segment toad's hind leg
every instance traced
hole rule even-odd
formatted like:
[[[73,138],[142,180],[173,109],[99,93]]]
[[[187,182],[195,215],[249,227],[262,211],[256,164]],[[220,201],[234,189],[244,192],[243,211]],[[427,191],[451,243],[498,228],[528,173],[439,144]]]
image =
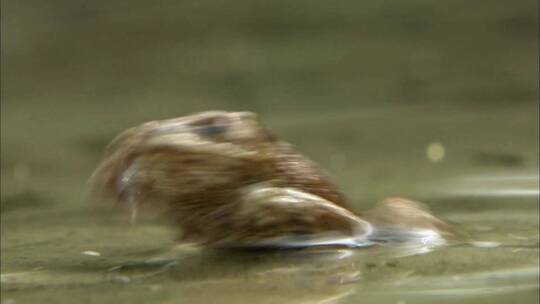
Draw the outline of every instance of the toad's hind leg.
[[[317,246],[336,246],[357,247],[370,245],[366,238],[372,231],[371,225],[351,212],[321,197],[304,192],[295,188],[264,186],[266,185],[255,185],[244,189],[241,204],[237,214],[238,234],[231,243],[244,247],[266,247],[289,248]]]
[[[366,219],[373,224],[374,228],[368,239],[379,244],[397,244],[401,243],[410,244],[420,244],[434,246],[447,244],[447,240],[456,239],[454,228],[432,214],[426,206],[418,202],[403,198],[395,197],[391,197],[386,199],[379,203],[371,210],[365,214]]]

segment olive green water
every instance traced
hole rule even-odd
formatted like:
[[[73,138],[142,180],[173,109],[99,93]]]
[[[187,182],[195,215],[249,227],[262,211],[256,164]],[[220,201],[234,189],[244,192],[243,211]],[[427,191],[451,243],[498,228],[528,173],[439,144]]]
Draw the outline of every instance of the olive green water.
[[[537,303],[539,287],[538,84],[538,2],[470,1],[381,1],[370,3],[293,1],[289,2],[238,1],[223,2],[211,1],[158,2],[55,1],[2,1],[1,303],[434,303]],[[365,210],[387,196],[402,196],[420,200],[471,238],[468,242],[427,252],[421,248],[377,247],[355,250],[252,252],[206,251],[174,243],[177,231],[150,215],[131,225],[126,217],[105,208],[90,208],[85,202],[86,180],[98,162],[103,148],[117,132],[144,121],[177,116],[210,109],[254,110],[275,133],[321,164],[338,183],[358,210]]]

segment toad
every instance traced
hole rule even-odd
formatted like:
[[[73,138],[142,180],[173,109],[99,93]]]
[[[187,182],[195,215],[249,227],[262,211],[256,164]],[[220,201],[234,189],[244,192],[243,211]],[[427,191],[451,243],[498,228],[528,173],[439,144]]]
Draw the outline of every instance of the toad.
[[[103,160],[91,178],[93,193],[111,198],[121,205],[129,207],[133,214],[142,207],[159,209],[181,229],[182,240],[215,247],[278,247],[337,246],[359,247],[398,239],[405,240],[417,239],[423,242],[441,243],[447,230],[446,224],[433,216],[417,202],[400,198],[390,198],[379,204],[373,211],[362,214],[353,210],[338,188],[313,161],[297,152],[292,145],[277,138],[260,122],[256,114],[248,112],[207,111],[179,118],[148,122],[121,133],[108,147]]]

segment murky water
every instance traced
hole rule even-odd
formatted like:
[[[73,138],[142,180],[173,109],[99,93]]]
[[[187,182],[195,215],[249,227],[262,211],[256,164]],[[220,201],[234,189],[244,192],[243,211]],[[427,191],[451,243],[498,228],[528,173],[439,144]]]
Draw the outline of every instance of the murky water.
[[[332,2],[316,7],[301,1],[291,1],[288,9],[272,2],[263,11],[250,1],[237,0],[225,7],[213,1],[188,1],[150,7],[143,1],[134,1],[128,6],[106,2],[59,1],[50,7],[40,1],[24,6],[8,0],[3,8],[2,85],[1,230],[1,304],[40,303],[328,303],[538,303],[539,284],[539,226],[537,24],[537,1],[492,5],[444,1],[431,4],[420,1],[347,2],[340,7]],[[366,210],[388,196],[401,196],[421,201],[466,236],[462,242],[439,248],[377,246],[352,250],[210,251],[175,243],[178,230],[150,214],[131,226],[126,216],[90,206],[85,201],[87,178],[97,164],[104,146],[120,131],[144,121],[178,116],[211,109],[256,111],[275,133],[321,164],[340,185],[356,209]]]
[[[403,112],[419,109],[381,109],[373,113],[333,113],[327,116],[267,117],[269,126],[292,140],[299,139],[302,149],[325,165],[339,181],[359,209],[366,209],[385,196],[400,195],[419,199],[430,205],[436,214],[452,223],[470,237],[466,242],[430,251],[420,247],[374,247],[352,250],[298,250],[267,252],[207,251],[175,244],[176,230],[150,216],[133,225],[125,218],[106,209],[89,208],[82,200],[85,174],[66,176],[62,172],[85,161],[90,172],[92,162],[58,157],[69,153],[52,154],[43,162],[27,158],[28,162],[7,162],[2,172],[2,297],[8,303],[10,298],[22,303],[48,299],[57,303],[71,302],[74,296],[91,302],[126,301],[145,304],[149,301],[203,303],[249,303],[255,301],[263,303],[356,303],[360,300],[367,303],[468,302],[504,303],[519,296],[521,303],[534,303],[538,298],[539,234],[537,161],[534,157],[537,148],[534,143],[516,138],[506,153],[520,159],[520,165],[508,164],[494,152],[488,165],[474,153],[464,152],[469,140],[480,153],[489,154],[494,143],[489,137],[461,137],[464,128],[489,114],[503,121],[484,121],[485,134],[495,133],[501,138],[517,133],[534,133],[534,121],[522,122],[530,108],[515,109],[525,116],[519,116],[505,108],[480,108],[477,113],[448,108],[442,111],[432,108],[429,116],[410,118]],[[383,118],[400,126],[400,132],[409,134],[409,138],[395,137],[390,144],[364,127]],[[425,152],[431,142],[427,139],[437,140],[444,148],[446,156],[434,163]],[[361,131],[363,144],[354,142],[328,145],[333,136],[345,132],[355,139]],[[446,128],[445,137],[430,138],[414,130],[431,127]],[[301,141],[302,129],[324,130],[315,141]],[[378,126],[378,132],[390,136],[395,130],[395,125]],[[393,146],[400,151],[416,151],[397,158]],[[372,155],[373,145],[378,146],[379,152]],[[455,120],[446,120],[441,117],[452,116]],[[514,125],[511,130],[504,125]]]

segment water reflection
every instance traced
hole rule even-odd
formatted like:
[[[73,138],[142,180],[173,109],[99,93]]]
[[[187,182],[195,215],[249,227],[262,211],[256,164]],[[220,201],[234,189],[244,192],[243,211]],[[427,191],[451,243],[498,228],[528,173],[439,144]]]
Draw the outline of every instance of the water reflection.
[[[426,247],[416,242],[417,246],[377,246],[361,249],[325,249],[277,250],[273,251],[263,250],[205,250],[189,245],[179,245],[164,253],[156,255],[138,257],[139,261],[121,264],[105,269],[95,260],[89,260],[85,264],[65,266],[63,272],[59,266],[55,269],[39,268],[30,271],[7,273],[2,274],[2,284],[8,289],[33,289],[40,286],[75,286],[100,284],[106,282],[117,284],[151,284],[156,285],[179,283],[178,287],[195,299],[203,301],[209,295],[203,292],[199,294],[193,293],[193,287],[201,288],[205,287],[224,293],[219,296],[227,296],[226,290],[258,290],[252,295],[278,292],[290,295],[290,303],[297,303],[298,298],[313,301],[333,301],[352,294],[357,284],[361,284],[365,274],[371,272],[377,267],[395,267],[396,261],[392,262],[395,258],[427,253]],[[94,254],[83,254],[90,258],[99,258]],[[230,302],[225,297],[224,302]]]
[[[445,183],[444,190],[439,194],[450,196],[477,197],[477,196],[486,197],[537,197],[540,195],[539,184],[539,176],[537,173],[533,174],[492,174],[465,176]]]
[[[11,246],[4,253],[13,260],[29,257],[39,260],[39,255],[55,256],[58,246],[63,253],[61,259],[42,262],[43,267],[9,271],[2,274],[2,287],[8,296],[15,296],[18,300],[27,294],[37,296],[53,287],[93,293],[96,298],[110,299],[113,294],[122,293],[123,298],[137,302],[180,299],[184,302],[211,303],[219,299],[220,303],[352,303],[396,303],[400,301],[429,302],[441,297],[454,301],[490,295],[508,296],[516,292],[528,292],[537,290],[538,272],[534,270],[538,263],[537,216],[528,210],[522,211],[507,208],[499,211],[489,210],[479,213],[466,210],[460,214],[457,209],[442,216],[458,223],[471,233],[476,243],[464,243],[448,246],[430,247],[420,242],[391,242],[387,244],[355,249],[320,248],[273,251],[247,251],[203,250],[194,246],[182,245],[163,252],[165,242],[151,243],[159,235],[169,241],[170,236],[144,222],[127,230],[125,226],[110,224],[95,227],[82,225],[80,231],[89,230],[93,237],[89,238],[78,232],[71,232],[69,246],[62,249],[67,232],[65,225],[47,225],[39,229],[52,239],[32,245]],[[487,246],[479,241],[497,242],[501,246]],[[81,226],[81,217],[76,222]],[[12,237],[17,238],[16,230]]]

